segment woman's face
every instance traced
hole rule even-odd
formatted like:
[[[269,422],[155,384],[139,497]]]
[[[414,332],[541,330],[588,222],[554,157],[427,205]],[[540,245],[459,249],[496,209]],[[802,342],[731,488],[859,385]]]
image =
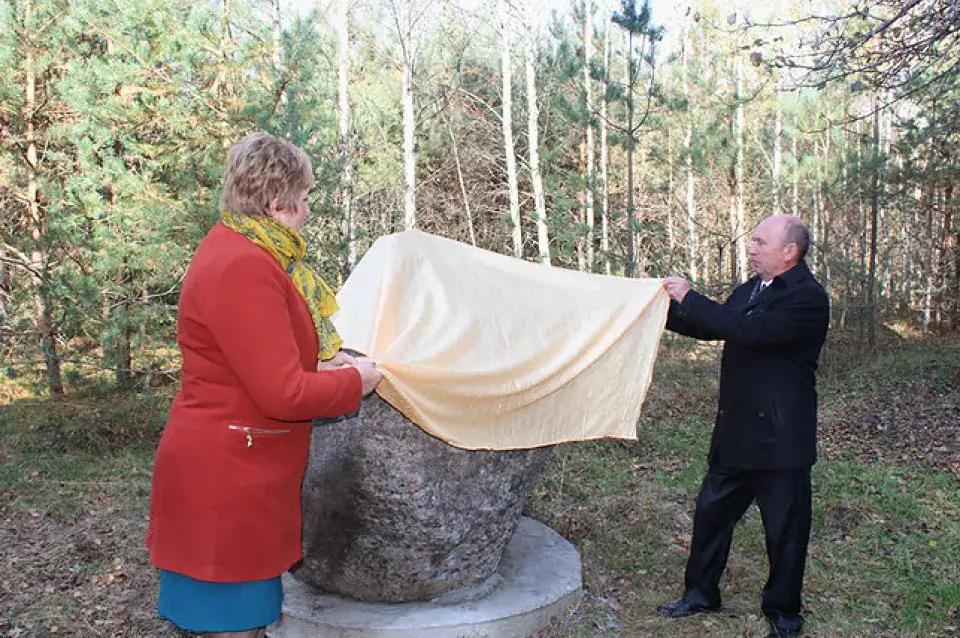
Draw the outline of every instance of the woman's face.
[[[309,189],[304,189],[299,196],[295,207],[282,209],[278,208],[276,200],[272,201],[267,211],[269,216],[286,225],[294,230],[299,231],[309,214],[309,205],[308,201]]]
[[[300,230],[310,212],[308,200],[309,189],[304,189],[299,196],[295,210],[293,213],[293,219],[291,224],[288,224],[295,230]]]

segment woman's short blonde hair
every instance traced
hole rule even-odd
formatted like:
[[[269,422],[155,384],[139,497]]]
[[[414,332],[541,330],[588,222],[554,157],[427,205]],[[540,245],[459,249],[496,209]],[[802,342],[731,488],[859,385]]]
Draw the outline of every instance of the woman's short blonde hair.
[[[309,189],[314,183],[312,167],[306,153],[289,142],[265,133],[253,133],[232,144],[227,156],[223,186],[219,203],[220,210],[228,210],[234,213],[250,215],[265,215],[270,200],[277,199],[278,209],[289,209],[296,206],[303,190]]]

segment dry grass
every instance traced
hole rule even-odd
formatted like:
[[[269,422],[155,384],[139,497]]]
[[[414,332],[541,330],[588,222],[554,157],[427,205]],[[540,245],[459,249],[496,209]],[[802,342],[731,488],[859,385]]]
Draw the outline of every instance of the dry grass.
[[[824,396],[824,455],[814,472],[815,522],[805,589],[809,636],[946,636],[960,633],[960,478],[945,461],[956,451],[957,390],[960,386],[960,343],[893,342],[888,352],[869,362],[846,354],[841,341],[833,348]],[[149,394],[73,395],[67,402],[26,401],[0,407],[0,636],[182,636],[155,615],[156,578],[143,546],[153,449],[170,395],[166,388]],[[767,630],[757,608],[767,568],[759,515],[752,509],[739,527],[725,580],[723,613],[671,621],[656,614],[657,604],[678,597],[691,532],[693,501],[702,474],[716,395],[719,348],[668,338],[664,343],[636,442],[603,441],[561,446],[542,476],[526,512],[550,525],[578,546],[584,567],[584,600],[543,634],[544,638],[591,636],[764,636]],[[890,426],[868,437],[863,430],[864,414]]]

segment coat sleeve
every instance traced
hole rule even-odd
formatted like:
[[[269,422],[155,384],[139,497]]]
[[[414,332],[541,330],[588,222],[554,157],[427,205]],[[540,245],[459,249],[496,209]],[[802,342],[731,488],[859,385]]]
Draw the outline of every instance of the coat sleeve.
[[[681,335],[701,340],[718,340],[719,337],[703,329],[687,320],[686,314],[675,300],[671,300],[670,302],[666,324],[665,328]]]
[[[304,370],[300,352],[295,341],[282,273],[266,266],[264,260],[257,255],[242,255],[236,259],[205,303],[209,330],[231,369],[262,412],[270,418],[287,421],[305,421],[317,417],[331,417],[356,411],[359,407],[362,391],[361,375],[354,367],[320,372]]]
[[[762,312],[745,314],[714,302],[694,291],[688,292],[680,306],[688,321],[701,329],[712,333],[725,340],[747,346],[767,346],[794,342],[809,338],[826,329],[829,319],[829,303],[825,292],[818,287],[810,286],[796,291],[781,302]]]

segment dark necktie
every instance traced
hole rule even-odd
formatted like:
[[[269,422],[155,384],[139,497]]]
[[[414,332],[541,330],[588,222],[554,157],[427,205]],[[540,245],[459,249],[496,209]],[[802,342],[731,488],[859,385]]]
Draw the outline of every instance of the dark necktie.
[[[758,282],[751,294],[748,300],[748,303],[751,303],[765,288],[768,284],[762,281],[763,280],[758,280]]]

